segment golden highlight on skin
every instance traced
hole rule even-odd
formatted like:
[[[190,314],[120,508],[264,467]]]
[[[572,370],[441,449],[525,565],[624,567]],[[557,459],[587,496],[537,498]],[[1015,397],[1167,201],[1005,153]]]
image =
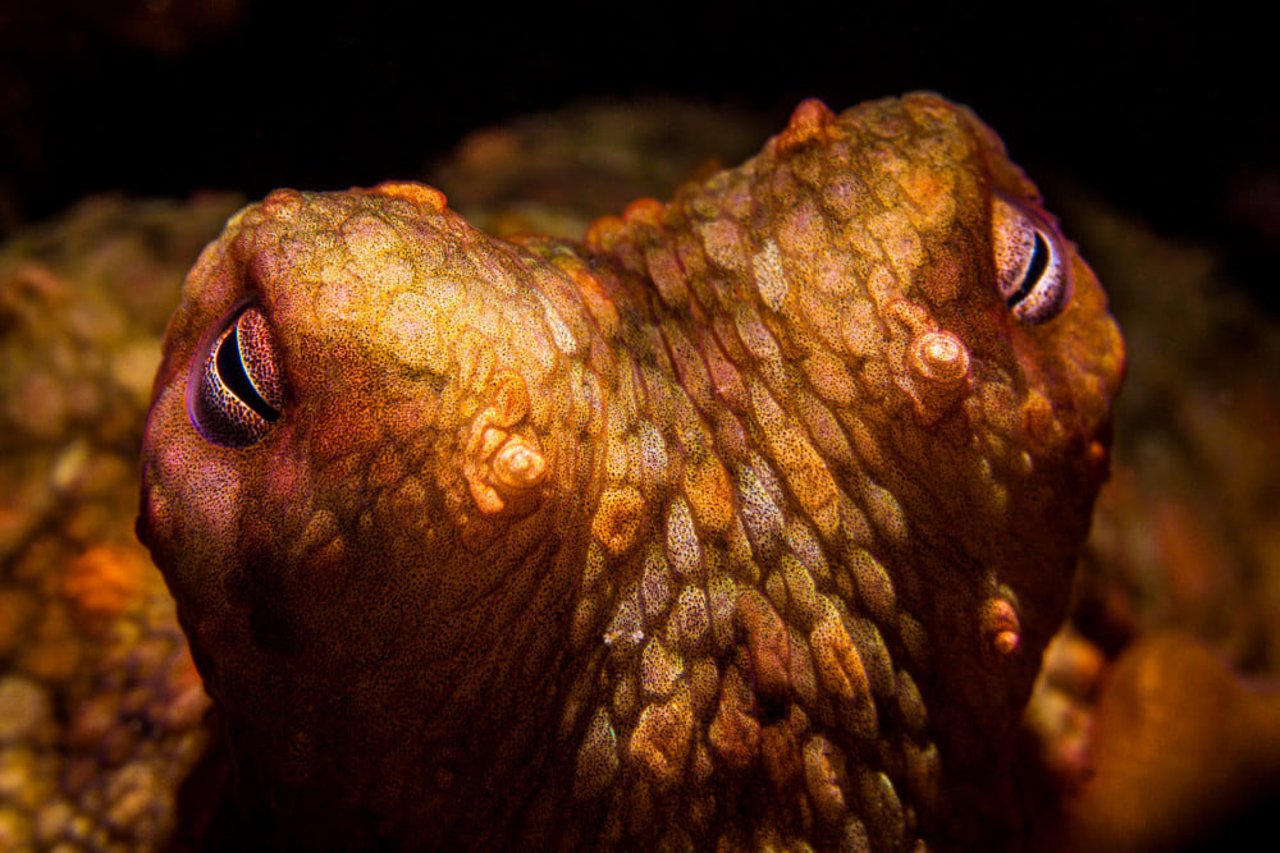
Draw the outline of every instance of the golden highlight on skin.
[[[256,840],[363,847],[713,848],[983,846],[1020,826],[1010,772],[1014,731],[1048,639],[1065,615],[1076,553],[1106,468],[1107,417],[1122,371],[1122,345],[1099,286],[994,135],[967,110],[920,93],[833,113],[816,100],[800,104],[787,127],[746,164],[595,222],[582,243],[531,236],[501,242],[472,228],[431,188],[403,183],[328,195],[280,191],[237,215],[192,271],[170,330],[147,430],[140,531],[171,587],[203,677],[235,753],[246,827]],[[254,357],[277,366],[283,401],[276,421],[218,443],[184,399],[206,364],[217,327],[238,304],[253,306]],[[228,408],[247,392],[229,355],[222,361]]]

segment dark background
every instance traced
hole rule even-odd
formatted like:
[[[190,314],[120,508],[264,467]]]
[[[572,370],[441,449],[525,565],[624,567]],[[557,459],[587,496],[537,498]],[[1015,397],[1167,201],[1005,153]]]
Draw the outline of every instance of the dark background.
[[[754,16],[741,4],[681,5],[636,3],[525,4],[519,12],[481,3],[353,4],[346,8],[261,0],[51,0],[0,0],[0,228],[5,232],[54,214],[88,193],[109,190],[182,197],[198,189],[234,189],[256,198],[273,187],[336,188],[419,174],[430,157],[448,150],[469,129],[591,96],[675,95],[769,114],[778,127],[798,100],[817,95],[837,109],[873,97],[926,87],[973,106],[1004,138],[1013,156],[1035,176],[1080,184],[1166,234],[1210,242],[1269,308],[1280,304],[1268,286],[1280,249],[1280,112],[1275,105],[1280,45],[1269,28],[1222,3],[1174,10],[1161,3],[1027,3],[998,12],[957,4],[898,3],[884,10],[781,2]]]

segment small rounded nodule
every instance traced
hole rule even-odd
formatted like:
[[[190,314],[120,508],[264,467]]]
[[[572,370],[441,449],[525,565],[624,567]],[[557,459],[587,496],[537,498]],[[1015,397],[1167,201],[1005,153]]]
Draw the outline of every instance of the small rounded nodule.
[[[969,352],[963,341],[955,335],[946,331],[928,331],[913,339],[910,351],[911,365],[916,374],[925,379],[940,385],[954,385],[965,379],[969,372]]]

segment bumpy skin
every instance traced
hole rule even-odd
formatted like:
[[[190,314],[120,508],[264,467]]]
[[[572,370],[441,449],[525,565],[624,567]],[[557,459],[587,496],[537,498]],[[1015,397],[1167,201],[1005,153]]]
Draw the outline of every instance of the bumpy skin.
[[[833,114],[808,101],[755,160],[680,191],[669,205],[645,200],[593,226],[584,245],[538,238],[500,242],[467,226],[430,187],[400,184],[321,196],[282,190],[237,216],[194,268],[171,326],[147,430],[140,532],[169,581],[207,689],[225,716],[253,829],[302,846],[339,843],[595,846],[818,844],[907,849],[919,838],[943,847],[1011,838],[1008,754],[1044,645],[1064,615],[1074,562],[1105,467],[1108,411],[1121,374],[1121,342],[1092,273],[1057,234],[1075,289],[1063,312],[1035,326],[1020,323],[999,293],[993,214],[997,197],[1035,211],[1037,193],[970,112],[919,94]],[[188,399],[215,338],[246,304],[263,316],[284,382],[280,419],[244,447],[219,447],[194,426]]]

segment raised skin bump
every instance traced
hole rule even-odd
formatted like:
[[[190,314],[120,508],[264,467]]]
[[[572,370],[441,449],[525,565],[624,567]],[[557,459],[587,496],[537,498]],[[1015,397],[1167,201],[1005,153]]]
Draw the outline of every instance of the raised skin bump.
[[[1096,280],[1041,209],[1034,189],[976,117],[934,96],[914,95],[834,114],[813,100],[748,164],[596,222],[583,245],[533,236],[502,243],[468,227],[433,189],[404,184],[320,196],[281,191],[239,215],[193,270],[171,328],[147,431],[142,532],[174,593],[199,666],[237,751],[253,829],[301,844],[648,847],[871,844],[882,849],[980,844],[1019,824],[1008,780],[1014,729],[1047,640],[1064,616],[1074,561],[1106,463],[1107,417],[1123,364],[1120,339]],[[210,445],[193,426],[181,401],[207,327],[247,299],[272,331],[288,404],[260,440],[239,449]],[[1018,247],[993,232],[996,200],[1050,232],[1072,286],[1036,299],[1032,318],[1006,304]]]

